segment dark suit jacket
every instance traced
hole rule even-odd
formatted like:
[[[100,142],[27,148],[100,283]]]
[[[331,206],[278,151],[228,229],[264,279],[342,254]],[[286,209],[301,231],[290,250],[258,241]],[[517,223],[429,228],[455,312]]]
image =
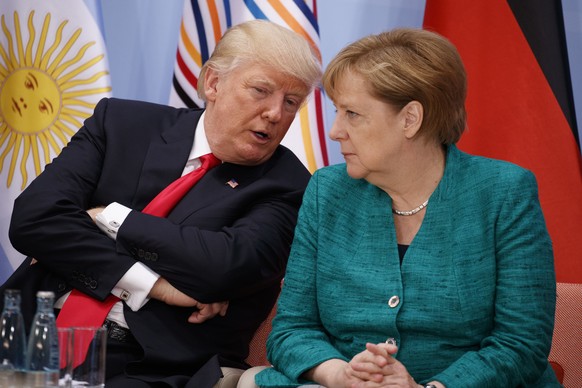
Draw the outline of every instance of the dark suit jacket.
[[[126,366],[127,372],[147,380],[163,379],[169,375],[190,377],[217,354],[222,366],[242,366],[248,353],[248,343],[259,324],[266,317],[277,297],[287,260],[298,210],[310,174],[292,152],[280,145],[270,160],[258,166],[249,167],[225,163],[208,172],[165,219],[140,212],[155,195],[181,175],[192,145],[196,126],[202,112],[134,101],[103,99],[62,152],[28,188],[16,199],[10,229],[10,239],[17,250],[39,261],[30,267],[27,260],[3,287],[28,288],[23,307],[28,321],[34,312],[33,293],[40,288],[55,291],[57,298],[74,287],[102,301],[135,261],[140,261],[170,281],[175,287],[202,302],[231,301],[226,317],[216,317],[202,324],[191,324],[186,321],[193,309],[173,307],[151,299],[141,310],[134,312],[125,306],[125,315],[132,332],[145,351],[144,361]],[[109,204],[115,201],[134,209],[119,230],[116,242],[101,232],[86,213],[86,209]],[[226,183],[232,179],[239,183],[235,189]]]

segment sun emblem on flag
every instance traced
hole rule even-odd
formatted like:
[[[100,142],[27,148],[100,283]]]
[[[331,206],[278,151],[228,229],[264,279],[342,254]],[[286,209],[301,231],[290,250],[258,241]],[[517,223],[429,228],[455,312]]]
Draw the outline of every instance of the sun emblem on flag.
[[[104,54],[100,53],[90,58],[85,58],[95,41],[83,41],[83,29],[67,28],[68,19],[51,25],[51,14],[47,12],[41,26],[35,25],[34,11],[29,12],[26,29],[21,29],[19,13],[15,11],[13,29],[8,28],[4,14],[1,18],[2,31],[5,38],[0,41],[0,172],[7,170],[7,188],[13,183],[16,173],[21,173],[21,190],[61,151],[85,119],[90,116],[98,98],[105,96],[111,89],[108,83],[108,75],[104,63]],[[29,173],[34,173],[33,177],[29,178]]]

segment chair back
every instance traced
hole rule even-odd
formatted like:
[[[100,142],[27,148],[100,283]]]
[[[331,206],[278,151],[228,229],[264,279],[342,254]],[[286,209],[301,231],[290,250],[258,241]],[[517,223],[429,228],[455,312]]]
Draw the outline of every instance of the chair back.
[[[557,283],[557,295],[555,321],[551,352],[550,351],[549,360],[560,381],[566,388],[579,386],[582,379],[582,284],[561,283]]]
[[[277,307],[277,303],[275,303],[269,315],[261,324],[255,333],[249,345],[249,354],[246,360],[247,363],[252,366],[266,366],[270,365],[266,355],[266,342],[271,329],[271,323],[276,313]]]

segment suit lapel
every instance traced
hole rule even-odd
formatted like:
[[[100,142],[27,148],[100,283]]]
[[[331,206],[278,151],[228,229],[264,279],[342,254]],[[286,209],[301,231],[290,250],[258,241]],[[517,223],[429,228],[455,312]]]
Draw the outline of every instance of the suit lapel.
[[[175,222],[179,223],[200,209],[220,201],[225,198],[234,196],[244,191],[245,188],[264,175],[265,167],[272,162],[268,161],[260,166],[244,166],[224,163],[208,172],[186,195],[171,212],[168,218]],[[227,183],[232,180],[236,181],[239,184],[233,188]]]
[[[180,177],[192,147],[195,129],[202,112],[203,111],[190,111],[182,116],[174,125],[164,130],[159,136],[152,139],[146,155],[141,173],[139,178],[133,205],[135,209],[142,209],[161,191],[172,182],[176,179]]]

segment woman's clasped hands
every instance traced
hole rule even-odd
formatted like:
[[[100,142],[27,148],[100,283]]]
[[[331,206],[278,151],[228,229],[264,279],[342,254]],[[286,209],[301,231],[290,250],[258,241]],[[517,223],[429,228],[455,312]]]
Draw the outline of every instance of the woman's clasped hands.
[[[412,387],[416,388],[419,386],[408,372],[405,366],[393,356],[399,349],[390,338],[386,343],[373,344],[371,343],[366,344],[366,350],[356,355],[352,359],[346,366],[345,373],[348,384],[346,386],[351,388],[402,387]]]

